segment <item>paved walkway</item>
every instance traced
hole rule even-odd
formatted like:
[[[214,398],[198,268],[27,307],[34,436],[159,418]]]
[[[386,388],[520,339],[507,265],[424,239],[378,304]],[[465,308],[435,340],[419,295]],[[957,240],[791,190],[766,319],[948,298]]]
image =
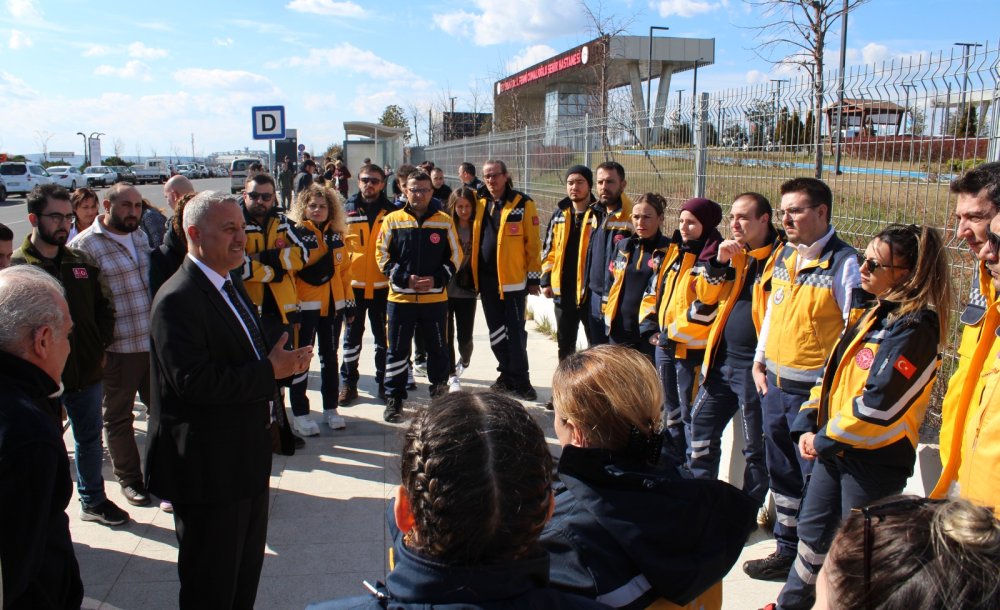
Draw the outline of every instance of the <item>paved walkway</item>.
[[[381,420],[383,405],[374,396],[372,349],[369,341],[362,350],[361,398],[352,407],[340,409],[347,420],[347,430],[334,432],[321,424],[321,436],[307,439],[307,447],[292,457],[274,456],[271,480],[271,501],[267,551],[256,606],[263,609],[299,609],[313,601],[365,593],[360,581],[385,577],[388,542],[384,519],[386,502],[398,481],[398,450],[405,425],[388,425]],[[175,561],[177,548],[172,516],[161,511],[156,504],[146,508],[129,507],[119,492],[106,459],[104,473],[110,498],[130,512],[133,522],[116,528],[80,521],[75,497],[69,508],[71,532],[85,585],[85,608],[152,610],[177,607],[178,584]],[[747,544],[742,557],[724,582],[725,609],[757,608],[775,599],[781,584],[749,580],[739,567],[745,559],[764,557],[774,546],[766,532],[758,530]],[[550,398],[550,381],[558,359],[556,343],[538,332],[529,332],[529,352],[533,382],[539,393],[539,402],[528,407],[547,434],[554,454],[560,451],[552,427],[552,415],[541,406]],[[485,389],[496,378],[495,361],[489,349],[487,328],[480,308],[476,324],[476,349],[471,366],[463,375],[463,386],[469,389]],[[318,362],[314,363],[309,392],[315,417],[320,421]],[[428,404],[426,379],[418,378],[419,386],[406,411]],[[136,423],[140,451],[144,454],[146,422],[142,407]],[[72,457],[71,431],[65,437]]]

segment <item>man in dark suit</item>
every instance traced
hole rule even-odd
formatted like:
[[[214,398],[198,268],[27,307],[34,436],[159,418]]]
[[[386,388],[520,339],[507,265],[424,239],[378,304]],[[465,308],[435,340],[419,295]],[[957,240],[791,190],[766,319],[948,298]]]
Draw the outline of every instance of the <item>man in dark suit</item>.
[[[146,482],[153,494],[172,499],[179,548],[180,608],[253,608],[262,564],[266,539],[268,487],[271,464],[271,432],[276,380],[306,371],[312,356],[310,347],[292,351],[283,350],[287,337],[281,337],[272,349],[266,346],[256,312],[240,281],[231,279],[229,271],[243,265],[246,235],[242,210],[230,194],[208,191],[195,196],[185,207],[184,228],[188,241],[188,255],[180,269],[162,286],[153,302],[151,340],[153,395],[150,411]]]

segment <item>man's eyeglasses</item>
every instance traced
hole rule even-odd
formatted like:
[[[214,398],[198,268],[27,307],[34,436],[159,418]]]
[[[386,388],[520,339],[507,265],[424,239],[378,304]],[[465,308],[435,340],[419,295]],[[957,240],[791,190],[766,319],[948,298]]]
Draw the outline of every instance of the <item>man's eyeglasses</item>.
[[[779,220],[783,219],[786,214],[794,218],[798,217],[805,213],[806,210],[812,209],[819,206],[813,205],[812,206],[796,207],[785,209],[780,209],[776,210],[776,215]]]
[[[417,195],[423,195],[432,192],[432,189],[426,188],[408,188],[407,190],[410,194]]]
[[[484,174],[483,178],[486,180],[492,180],[496,178],[500,178],[506,174],[499,173],[497,174]]]
[[[270,193],[260,193],[252,191],[248,191],[247,195],[251,200],[255,201],[260,200],[264,202],[269,202],[274,198],[274,194]]]
[[[54,213],[50,213],[46,214],[40,214],[40,216],[47,218],[53,222],[58,224],[62,224],[66,222],[74,223],[76,219],[76,215],[72,213],[68,214]]]
[[[864,255],[859,255],[859,263],[862,267],[866,268],[869,273],[873,273],[880,268],[889,269],[908,269],[908,267],[895,265],[889,265],[881,263],[875,259],[864,257]]]
[[[382,179],[377,177],[360,177],[359,180],[362,184],[380,184],[382,181]]]
[[[889,516],[905,514],[918,509],[929,504],[941,504],[944,500],[914,497],[907,497],[854,509],[853,512],[860,512],[864,518],[863,541],[863,552],[866,607],[871,609],[871,571],[874,542],[874,536],[873,517],[879,523]]]

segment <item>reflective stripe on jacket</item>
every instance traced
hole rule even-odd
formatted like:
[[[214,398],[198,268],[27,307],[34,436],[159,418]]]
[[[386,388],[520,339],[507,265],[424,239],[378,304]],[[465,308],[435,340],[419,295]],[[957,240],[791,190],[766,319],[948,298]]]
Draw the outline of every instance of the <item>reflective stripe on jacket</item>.
[[[643,242],[636,234],[619,242],[615,257],[610,264],[612,281],[603,309],[605,326],[609,333],[611,326],[619,311],[627,268],[638,251],[639,256],[635,264],[642,264]],[[650,283],[646,286],[628,288],[642,290],[644,294],[637,318],[640,322],[655,310],[655,288],[652,284],[656,281],[660,267],[669,255],[672,244],[669,238],[660,234],[657,241],[653,246],[648,263],[652,269]],[[647,329],[644,335],[651,335],[656,329]]]
[[[269,290],[280,312],[284,323],[289,323],[288,315],[298,311],[298,300],[293,273],[301,269],[306,263],[306,249],[292,228],[292,223],[282,214],[273,210],[266,217],[263,226],[258,225],[244,209],[246,223],[246,243],[245,247],[247,255],[258,255],[258,260],[246,259],[243,271],[244,286],[249,296],[258,307],[263,304],[265,287]],[[276,273],[275,269],[282,269],[282,273]]]
[[[695,289],[696,279],[704,270],[705,264],[697,261],[703,243],[695,240],[683,242],[679,231],[675,231],[666,257],[660,266],[659,275],[655,284],[655,318],[659,331],[678,344],[675,353],[677,358],[685,358],[688,349],[699,350],[706,348],[708,335],[717,313],[717,304],[708,305],[698,300]]]
[[[562,293],[562,283],[563,264],[570,227],[576,212],[572,202],[568,197],[558,203],[558,208],[553,214],[548,225],[542,248],[541,285],[551,287],[555,296],[559,297]],[[578,244],[577,263],[575,272],[576,284],[576,303],[582,302],[587,288],[587,254],[591,234],[596,223],[597,216],[592,206],[588,206],[584,213],[579,229],[581,233]],[[590,202],[594,201],[593,195]]]
[[[415,218],[408,206],[385,216],[377,241],[376,258],[380,269],[389,279],[389,301],[397,303],[431,303],[447,301],[447,286],[462,261],[462,251],[451,216],[444,212],[437,200],[433,200],[422,219]],[[409,278],[413,275],[434,277],[434,286],[427,292],[418,293],[409,287]]]
[[[503,198],[500,227],[497,239],[497,273],[499,281],[499,292],[502,300],[505,291],[516,291],[523,290],[530,286],[539,286],[541,279],[541,257],[540,221],[534,201],[525,194],[509,188]],[[482,223],[488,201],[488,194],[480,193],[476,218],[473,227],[474,241],[472,267],[476,290],[480,292],[479,281],[479,241],[483,230]]]
[[[352,267],[352,287],[364,288],[364,299],[373,299],[375,289],[384,289],[388,287],[388,280],[378,267],[375,254],[376,243],[385,215],[397,210],[383,193],[380,193],[375,210],[375,218],[369,218],[365,202],[359,194],[355,194],[345,202],[346,221],[348,228],[345,241],[350,252]]]
[[[319,310],[321,316],[332,315],[329,305],[333,304],[334,313],[343,309],[355,307],[354,295],[351,285],[351,259],[341,234],[331,231],[325,231],[317,226],[310,220],[304,220],[296,229],[308,251],[308,259],[304,269],[317,264],[327,255],[331,259],[333,276],[321,286],[314,285],[297,276],[296,287],[302,310]]]

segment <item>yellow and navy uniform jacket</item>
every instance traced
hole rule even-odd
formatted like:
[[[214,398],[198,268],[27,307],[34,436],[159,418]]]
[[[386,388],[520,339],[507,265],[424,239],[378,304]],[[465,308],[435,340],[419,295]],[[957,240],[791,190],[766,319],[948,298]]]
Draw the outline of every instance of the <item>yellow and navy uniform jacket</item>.
[[[642,322],[655,308],[656,295],[654,286],[662,263],[667,258],[672,245],[671,239],[658,232],[656,236],[645,241],[634,234],[618,242],[614,257],[609,265],[612,281],[603,310],[606,330],[610,332],[614,320],[618,314],[624,290],[643,292],[642,302],[637,318]],[[630,266],[638,268],[645,265],[650,273],[649,281],[644,286],[625,286],[625,279],[627,271]],[[657,330],[648,324],[640,331],[643,339],[651,335]]]
[[[933,310],[925,309],[891,321],[888,317],[899,308],[897,303],[877,301],[842,336],[831,353],[823,376],[813,388],[791,428],[793,440],[806,432],[815,432],[814,446],[820,457],[827,459],[844,456],[876,461],[880,464],[898,466],[911,470],[915,461],[920,429],[941,362],[939,318]],[[859,289],[854,294],[872,298]]]
[[[818,259],[805,264],[796,272],[797,250],[787,243],[776,257],[771,284],[772,292],[767,306],[773,310],[765,348],[765,364],[769,378],[781,390],[807,395],[822,375],[830,350],[845,327],[843,312],[834,295],[833,284],[842,265],[849,260],[856,260],[857,251],[834,234],[823,249]]]
[[[245,261],[242,276],[248,295],[266,314],[272,303],[281,315],[284,323],[294,322],[298,311],[298,298],[293,274],[305,267],[307,252],[286,216],[272,208],[261,225],[243,209],[246,224],[246,249],[248,257]],[[252,260],[255,254],[258,260]]]
[[[540,223],[535,202],[524,193],[508,188],[501,200],[503,204],[499,231],[497,237],[497,273],[499,281],[498,287],[501,299],[506,291],[519,291],[531,286],[539,286],[541,281],[540,236]],[[472,269],[477,293],[479,290],[479,246],[483,229],[483,220],[489,197],[488,191],[481,190],[473,230],[474,235]]]
[[[294,228],[307,249],[308,255],[306,266],[295,275],[296,287],[302,311],[319,311],[321,316],[332,315],[343,310],[347,315],[351,315],[355,306],[354,295],[351,285],[351,259],[342,235],[331,230],[328,223],[323,227],[317,226],[308,218]]]
[[[346,220],[348,229],[344,239],[350,253],[352,269],[351,287],[364,290],[364,298],[370,300],[374,295],[374,290],[388,288],[388,280],[379,268],[375,257],[376,243],[385,215],[398,209],[386,198],[383,190],[370,211],[359,193],[353,195],[345,203]]]
[[[451,216],[442,211],[440,201],[432,200],[423,218],[418,220],[412,213],[409,205],[385,216],[377,241],[376,258],[381,272],[389,278],[390,289],[388,300],[395,303],[431,303],[447,301],[447,286],[462,261],[462,251]],[[410,275],[433,276],[434,284],[430,292],[418,293],[409,287]]]
[[[785,241],[784,234],[777,231],[772,227],[763,246],[753,250],[739,252],[725,265],[719,265],[714,257],[703,269],[696,279],[695,289],[697,300],[707,306],[717,305],[717,317],[708,334],[705,357],[702,369],[703,376],[707,376],[711,368],[715,354],[736,299],[740,295],[746,281],[753,281],[751,314],[756,333],[760,333],[770,292],[775,260]],[[751,262],[757,260],[757,273],[755,277],[748,277]]]
[[[704,243],[699,240],[683,241],[679,231],[675,231],[665,258],[660,265],[658,276],[652,288],[655,293],[650,301],[655,309],[651,311],[643,311],[645,320],[642,331],[645,335],[648,327],[661,332],[660,345],[665,346],[667,339],[676,343],[675,354],[678,359],[687,358],[687,350],[703,350],[707,345],[707,337],[717,314],[717,304],[707,305],[696,298],[696,279],[704,270],[705,264],[697,260]]]
[[[948,383],[947,389],[942,402],[942,420],[940,432],[940,456],[942,464],[947,466],[952,459],[952,450],[956,436],[960,438],[963,432],[961,425],[966,414],[956,412],[962,403],[960,399],[967,376],[971,368],[971,360],[982,337],[985,328],[983,323],[989,306],[997,302],[997,295],[991,280],[991,275],[983,262],[979,262],[973,277],[968,302],[961,315],[962,330],[958,353],[958,364]],[[943,490],[939,497],[947,490]]]
[[[608,270],[615,256],[615,252],[618,244],[621,240],[626,239],[632,235],[631,212],[633,205],[629,196],[623,193],[621,197],[621,208],[612,214],[608,214],[605,207],[599,203],[594,204],[595,212],[591,220],[593,226],[589,237],[590,243],[586,257],[585,268],[589,274],[591,269],[593,252],[595,248],[601,248],[604,260],[608,262]],[[609,272],[598,278],[587,277],[587,287],[595,289],[599,286],[602,297],[602,302],[606,302],[612,281],[612,276]]]
[[[548,224],[542,248],[541,286],[550,286],[556,298],[560,297],[564,288],[561,284],[566,246],[575,211],[572,201],[568,197],[560,201]],[[582,303],[587,287],[587,254],[591,235],[600,211],[593,206],[595,199],[591,194],[591,203],[585,211],[581,222],[575,274],[576,286],[571,288],[576,291],[576,303]]]
[[[987,309],[981,324],[981,338],[970,358],[959,363],[964,379],[960,393],[954,399],[955,403],[944,406],[943,411],[951,417],[947,436],[942,426],[941,441],[943,472],[930,497],[944,497],[953,491],[974,503],[993,508],[995,514],[1000,518],[1000,303],[994,301]]]

